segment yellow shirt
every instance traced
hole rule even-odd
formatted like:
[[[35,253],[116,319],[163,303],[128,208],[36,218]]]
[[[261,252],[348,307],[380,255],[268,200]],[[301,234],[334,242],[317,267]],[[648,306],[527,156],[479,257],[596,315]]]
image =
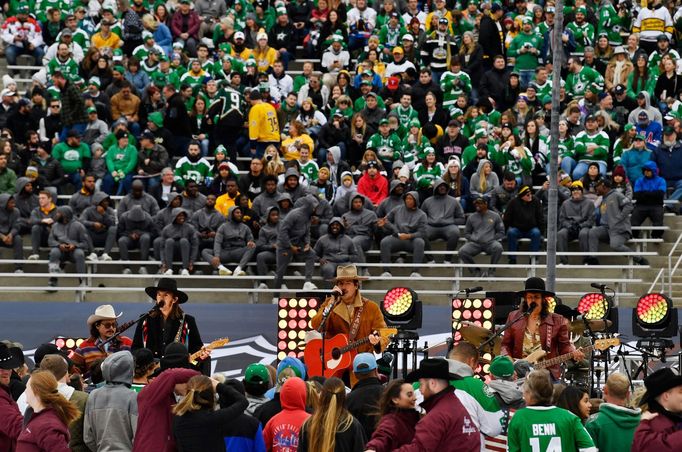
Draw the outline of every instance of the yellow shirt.
[[[220,212],[224,217],[227,217],[227,214],[230,208],[235,205],[235,200],[239,194],[239,193],[232,199],[227,192],[217,198],[215,206],[216,210]]]
[[[91,44],[95,47],[99,49],[104,48],[109,48],[116,49],[122,45],[122,41],[119,36],[112,32],[108,38],[103,38],[100,32],[93,34],[91,40]]]
[[[277,58],[277,51],[271,47],[267,47],[263,52],[259,48],[253,49],[253,55],[256,60],[258,72],[267,72],[273,65]]]
[[[295,138],[289,138],[285,139],[282,143],[282,148],[283,158],[286,160],[296,160],[300,158],[300,152],[299,152],[301,144],[307,144],[310,149],[310,155],[314,154],[313,153],[314,145],[312,138],[307,134],[303,134]]]
[[[249,139],[264,142],[280,142],[280,131],[277,117],[277,113],[274,107],[268,103],[262,102],[252,106],[249,112]]]

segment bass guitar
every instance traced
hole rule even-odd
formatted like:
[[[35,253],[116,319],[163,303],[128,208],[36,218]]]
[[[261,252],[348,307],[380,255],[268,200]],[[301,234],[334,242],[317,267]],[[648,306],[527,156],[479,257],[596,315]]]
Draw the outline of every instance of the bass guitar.
[[[204,346],[198,351],[190,355],[189,361],[192,365],[196,365],[199,357],[203,351],[209,351],[222,346],[226,345],[230,342],[230,338],[221,338],[213,341],[209,344]]]
[[[540,349],[532,353],[525,358],[532,365],[534,369],[542,369],[566,362],[573,359],[573,352],[561,355],[550,359],[542,360],[542,358],[548,353]],[[596,350],[602,351],[620,344],[620,338],[607,338],[605,339],[596,339],[593,345],[585,346],[578,349],[586,353]]]
[[[328,378],[342,374],[351,365],[354,358],[357,353],[356,349],[361,346],[370,342],[368,337],[363,338],[349,343],[348,335],[344,334],[338,334],[331,338],[325,340],[325,352],[323,357],[325,365],[324,373],[322,367],[322,339],[314,339],[307,343],[304,353],[305,362],[310,376],[323,376]],[[399,332],[396,328],[382,328],[377,330],[379,336],[390,338]]]

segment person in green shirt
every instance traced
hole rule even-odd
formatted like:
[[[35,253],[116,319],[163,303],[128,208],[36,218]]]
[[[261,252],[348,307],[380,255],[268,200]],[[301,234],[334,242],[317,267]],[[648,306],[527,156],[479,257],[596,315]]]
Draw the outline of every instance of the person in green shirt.
[[[528,451],[535,452],[551,451],[572,452],[597,452],[594,442],[583,426],[579,417],[568,411],[551,405],[553,387],[549,372],[545,369],[533,371],[527,376],[523,386],[523,396],[526,403],[526,407],[516,411],[510,422],[508,432],[508,452],[515,452]]]
[[[129,144],[129,133],[125,131],[118,131],[116,134],[117,144],[108,149],[106,153],[106,163],[108,171],[102,181],[102,191],[110,195],[123,195],[129,192],[137,162],[137,151],[135,147]]]
[[[586,21],[587,10],[584,6],[580,6],[575,11],[575,20],[567,24],[565,28],[573,33],[577,46],[572,54],[582,56],[584,52],[585,47],[594,45],[595,39],[595,29],[593,25]]]
[[[398,136],[390,131],[388,119],[385,118],[380,120],[379,125],[379,131],[371,136],[366,146],[367,149],[371,149],[375,151],[386,171],[390,172],[394,161],[399,159],[401,155],[402,144]]]
[[[77,191],[81,189],[81,178],[85,175],[85,171],[89,166],[91,155],[90,147],[86,144],[81,142],[81,135],[76,129],[72,129],[67,134],[66,142],[61,142],[54,146],[51,153],[53,158],[60,163],[64,171],[65,176],[64,183],[72,183]]]
[[[566,80],[565,89],[565,93],[571,93],[574,99],[578,100],[584,96],[585,92],[590,84],[595,83],[601,87],[604,85],[604,78],[594,69],[583,65],[581,59],[577,57],[569,57],[568,64],[569,73]]]
[[[524,16],[522,23],[522,31],[512,41],[508,50],[508,56],[515,59],[515,63],[514,70],[519,72],[521,89],[525,89],[532,80],[535,74],[535,70],[539,64],[540,53],[543,46],[543,38],[533,31],[533,26],[532,17]]]
[[[573,172],[572,176],[573,180],[577,180],[583,177],[587,171],[588,167],[591,162],[596,162],[599,166],[600,173],[602,177],[606,175],[608,153],[610,146],[610,139],[606,132],[599,130],[597,121],[595,116],[590,113],[585,120],[585,130],[577,134],[574,139],[574,147],[575,157],[578,162]]]

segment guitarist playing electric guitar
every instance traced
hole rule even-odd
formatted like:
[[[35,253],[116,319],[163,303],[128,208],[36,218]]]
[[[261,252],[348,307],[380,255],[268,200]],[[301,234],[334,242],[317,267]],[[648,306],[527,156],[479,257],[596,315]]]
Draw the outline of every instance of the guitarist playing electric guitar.
[[[368,279],[358,275],[357,268],[354,264],[337,266],[337,277],[332,281],[335,285],[331,292],[341,294],[326,298],[316,316],[311,320],[311,324],[314,329],[318,329],[323,322],[324,314],[329,312],[324,327],[325,339],[330,339],[339,334],[346,334],[350,343],[367,337],[367,343],[361,345],[354,350],[348,351],[353,355],[364,352],[382,352],[388,344],[388,338],[378,335],[378,331],[387,328],[378,304],[360,295],[360,281]],[[357,381],[354,375],[347,368],[342,375],[336,375],[353,385]],[[326,310],[330,306],[334,306],[330,311]]]
[[[538,277],[533,277],[526,280],[524,290],[517,293],[521,298],[520,309],[510,313],[506,323],[511,326],[505,331],[501,346],[501,354],[510,356],[515,359],[523,359],[535,351],[541,349],[547,352],[546,358],[553,358],[557,356],[572,353],[574,360],[579,361],[584,359],[585,355],[581,350],[576,350],[570,341],[567,320],[559,314],[550,313],[548,299],[556,294],[545,290],[545,281]],[[554,379],[558,381],[561,377],[561,368],[558,364],[548,368]]]

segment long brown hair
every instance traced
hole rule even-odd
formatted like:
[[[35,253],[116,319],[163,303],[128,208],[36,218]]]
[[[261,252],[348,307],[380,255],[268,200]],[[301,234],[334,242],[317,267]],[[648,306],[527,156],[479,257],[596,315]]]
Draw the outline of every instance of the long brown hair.
[[[192,412],[202,410],[213,409],[215,405],[215,392],[210,378],[203,375],[198,375],[191,378],[187,384],[187,394],[172,409],[173,415],[182,416],[188,412]]]
[[[36,398],[40,400],[42,404],[54,410],[61,422],[68,426],[82,414],[77,407],[58,392],[58,383],[54,375],[49,370],[38,370],[31,374],[29,384]]]
[[[345,431],[349,429],[353,421],[353,416],[344,408],[345,402],[346,390],[343,381],[335,376],[326,380],[322,388],[319,401],[318,408],[315,412],[305,423],[303,427],[307,432],[308,436],[309,450],[318,451],[333,451],[335,448],[336,433]]]
[[[379,416],[383,417],[384,416],[398,409],[393,400],[395,398],[401,397],[400,396],[402,385],[407,382],[403,379],[393,379],[387,386],[384,392],[378,402],[379,404]]]

